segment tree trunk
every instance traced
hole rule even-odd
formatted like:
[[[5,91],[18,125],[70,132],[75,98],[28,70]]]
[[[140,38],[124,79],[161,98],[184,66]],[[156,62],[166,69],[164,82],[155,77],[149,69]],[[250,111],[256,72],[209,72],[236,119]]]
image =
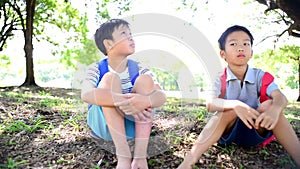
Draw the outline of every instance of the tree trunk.
[[[300,102],[300,55],[298,58],[298,86],[299,94],[297,100],[297,102]]]
[[[24,48],[26,61],[26,77],[25,82],[20,86],[37,86],[35,82],[34,76],[33,61],[33,46],[32,42],[33,32],[33,24],[35,8],[36,0],[26,0],[26,26],[24,34],[25,42]]]

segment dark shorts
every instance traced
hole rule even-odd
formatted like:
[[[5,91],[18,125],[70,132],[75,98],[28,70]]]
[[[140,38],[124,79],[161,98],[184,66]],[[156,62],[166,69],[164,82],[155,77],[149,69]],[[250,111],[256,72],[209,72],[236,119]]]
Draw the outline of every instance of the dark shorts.
[[[238,118],[237,119],[231,132],[226,134],[222,135],[223,136],[219,139],[218,144],[223,145],[228,145],[232,143],[234,143],[240,146],[247,147],[253,147],[258,146],[273,135],[273,132],[271,131],[266,131],[266,133],[262,137],[254,128],[250,129],[243,123],[243,121]]]

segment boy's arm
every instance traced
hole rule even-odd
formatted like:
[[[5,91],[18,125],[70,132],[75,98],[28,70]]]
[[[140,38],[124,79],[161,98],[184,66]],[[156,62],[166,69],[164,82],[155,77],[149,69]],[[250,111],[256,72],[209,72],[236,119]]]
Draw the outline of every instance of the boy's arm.
[[[155,85],[155,90],[149,94],[148,95],[150,99],[151,105],[150,103],[151,107],[150,105],[151,108],[156,108],[162,106],[166,101],[166,96],[164,92],[162,91],[160,86],[159,85]]]
[[[154,90],[150,93],[146,95],[137,94],[137,93],[126,94],[126,97],[128,100],[115,103],[115,106],[119,106],[121,110],[122,110],[127,114],[135,114],[139,113],[148,108],[156,108],[162,106],[166,101],[166,96],[159,86],[160,85],[155,85]]]
[[[232,110],[236,107],[239,106],[245,107],[249,107],[249,106],[242,102],[238,100],[228,100],[220,98],[215,97],[211,99],[207,99],[206,103],[206,107],[208,112],[215,112],[217,111],[222,112]]]
[[[85,102],[91,104],[102,106],[114,106],[114,104],[115,102],[119,102],[125,100],[125,96],[119,93],[112,92],[110,89],[95,88],[95,87],[91,82],[85,81],[84,80],[83,85],[81,92],[81,99]]]
[[[255,126],[255,120],[259,117],[260,113],[251,107],[244,103],[238,100],[227,100],[219,98],[214,98],[212,99],[207,101],[207,110],[210,112],[217,112],[215,111],[222,112],[233,111],[243,122],[249,129],[252,129],[253,126]]]
[[[288,102],[286,96],[278,89],[279,90],[274,90],[271,94],[271,95],[273,102],[270,109],[272,109],[279,114],[280,113],[282,112],[285,107],[286,107]]]
[[[270,130],[274,129],[274,128],[276,125],[277,124],[280,113],[282,113],[288,102],[287,99],[284,94],[283,95],[279,89],[278,89],[276,90],[275,90],[271,93],[272,103],[269,109],[261,114],[260,115],[257,119],[255,123],[256,128],[257,127],[259,126],[267,129]]]

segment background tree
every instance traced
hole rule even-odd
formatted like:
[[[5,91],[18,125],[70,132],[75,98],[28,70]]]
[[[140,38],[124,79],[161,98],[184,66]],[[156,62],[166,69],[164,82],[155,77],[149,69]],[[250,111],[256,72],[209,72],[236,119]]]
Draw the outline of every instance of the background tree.
[[[76,48],[72,47],[67,47],[66,45],[67,50],[60,53],[61,57],[60,61],[66,65],[73,68],[77,69],[77,65],[76,65],[78,62],[85,65],[88,65],[94,62],[99,60],[103,55],[98,49],[95,44],[93,35],[94,35],[95,30],[90,29],[89,31],[92,33],[92,37],[91,35]],[[88,18],[93,18],[95,19],[91,22],[97,26],[111,18],[111,14],[110,14],[112,11],[117,12],[117,15],[121,15],[125,12],[130,10],[131,8],[130,3],[131,5],[131,0],[105,0],[101,1],[95,0],[86,0],[85,7],[85,13],[88,14],[92,14],[91,9],[96,10],[95,15],[89,15]],[[71,2],[75,2],[75,0]]]
[[[288,87],[292,89],[299,89],[299,94],[297,100],[298,101],[300,101],[300,84],[299,80],[300,76],[300,47],[294,45],[290,46],[286,45],[284,46],[279,48],[274,50],[275,49],[269,49],[266,51],[258,55],[255,55],[253,60],[252,61],[256,66],[261,68],[264,70],[274,73],[280,81],[277,81],[280,87]]]
[[[284,34],[287,32],[289,35],[298,38],[300,38],[300,0],[255,0],[258,2],[267,6],[267,9],[265,10],[265,14],[267,14],[271,12],[275,13],[275,15],[277,15],[278,20],[274,20],[273,22],[280,23],[284,23],[287,27],[287,29],[283,30],[280,34],[274,35],[278,38],[279,38]],[[283,63],[290,62],[290,61],[295,63],[296,64],[293,64],[298,66],[298,78],[289,76],[289,79],[286,79],[287,84],[291,87],[294,81],[298,79],[298,83],[299,95],[296,101],[300,101],[300,58],[299,60],[300,54],[300,47],[298,46],[285,46],[281,48],[276,53],[280,55],[276,58],[272,55],[269,56],[274,60],[279,60]],[[276,52],[271,52],[271,53],[275,53]],[[291,74],[294,75],[294,73]]]
[[[70,2],[66,1],[48,0],[2,0],[0,4],[0,19],[3,24],[1,26],[1,30],[0,51],[2,51],[8,39],[13,37],[17,31],[22,31],[24,38],[24,49],[26,61],[26,77],[25,81],[21,86],[36,86],[34,77],[33,60],[33,37],[35,37],[37,41],[46,40],[57,46],[59,44],[54,40],[50,38],[51,35],[45,33],[45,26],[51,26],[62,30],[75,32],[75,36],[71,39],[78,41],[84,41],[86,38],[86,34],[87,30],[85,22],[87,18],[84,16],[80,16],[78,10],[72,7]]]
[[[278,14],[279,18],[289,27],[281,33],[281,35],[285,33],[286,32],[288,32],[290,36],[298,37],[299,39],[300,35],[300,0],[255,0],[258,2],[267,6],[267,8],[264,13],[268,13],[269,11],[273,11]]]
[[[300,101],[300,46],[285,46],[281,48],[280,47],[280,51],[282,51],[282,56],[285,58],[289,58],[287,59],[292,60],[292,63],[295,63],[293,67],[296,68],[297,68],[296,71],[292,71],[296,73],[295,74],[293,73],[289,76],[291,77],[287,79],[287,84],[291,86],[293,88],[294,86],[294,88],[298,87],[299,93],[297,100],[299,103]],[[296,75],[297,69],[298,71],[298,77],[294,77],[292,76]],[[298,78],[298,85],[294,85],[295,83],[293,82],[297,81]],[[288,62],[290,63],[289,60]]]
[[[130,2],[129,0],[121,0],[123,1],[111,0],[100,1],[88,0],[84,1],[85,9],[85,13],[81,14],[79,10],[73,7],[71,3],[78,3],[78,2],[67,0],[1,0],[0,5],[0,28],[1,26],[0,35],[0,52],[7,46],[7,40],[14,38],[17,31],[21,31],[24,36],[24,49],[26,61],[26,77],[25,81],[22,85],[27,86],[36,85],[34,76],[33,59],[33,38],[39,42],[45,40],[55,46],[57,46],[57,50],[53,51],[53,55],[57,55],[62,56],[60,61],[67,66],[74,67],[76,61],[85,62],[89,57],[83,59],[80,57],[85,47],[89,46],[91,43],[88,39],[87,35],[88,31],[87,24],[88,20],[87,11],[91,9],[91,5],[98,12],[94,17],[99,24],[102,20],[110,18],[107,7],[113,3],[120,15],[124,11],[128,11]],[[47,31],[48,30],[60,32],[64,32],[66,40],[64,43],[56,41]],[[86,52],[83,54],[90,54],[90,52]]]

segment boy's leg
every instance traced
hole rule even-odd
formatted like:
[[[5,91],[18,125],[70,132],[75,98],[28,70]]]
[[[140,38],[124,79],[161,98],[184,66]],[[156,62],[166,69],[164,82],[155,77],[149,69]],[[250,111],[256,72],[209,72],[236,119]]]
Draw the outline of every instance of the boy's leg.
[[[127,168],[129,169],[131,164],[131,154],[129,146],[127,141],[126,136],[124,121],[124,114],[118,110],[114,107],[105,107],[103,106],[102,108],[110,133],[111,136],[116,148],[116,154],[118,159],[118,163],[116,168]],[[121,93],[121,84],[120,80],[118,76],[112,73],[106,73],[103,77],[100,83],[100,88],[110,89],[115,92]]]
[[[300,143],[298,138],[289,122],[286,118],[283,113],[280,113],[280,115],[277,123],[273,131],[274,134],[279,143],[283,146],[288,153],[296,163],[298,166],[299,168],[300,166]],[[271,100],[267,100],[269,101],[265,101],[259,108],[258,111],[261,112],[266,111],[272,103],[272,101]]]
[[[220,139],[223,133],[227,131],[229,132],[232,128],[237,118],[236,114],[232,111],[227,111],[225,112],[219,112],[217,113],[213,116],[211,118],[201,132],[197,140],[194,144],[191,150],[184,159],[183,163],[178,167],[181,169],[191,169],[193,164],[194,164],[199,160],[201,156],[206,150]]]
[[[298,138],[295,132],[289,122],[283,114],[284,113],[280,113],[279,119],[277,123],[277,124],[273,130],[273,132],[278,141],[285,149],[292,158],[296,163],[299,168],[300,166],[300,143]]]
[[[138,168],[143,169],[148,168],[146,157],[147,157],[147,151],[149,140],[152,123],[152,118],[145,121],[140,121],[137,119],[135,119],[135,141],[134,158],[132,164],[132,169],[136,169]],[[141,94],[146,95],[150,93],[154,90],[154,83],[152,79],[149,75],[141,75],[136,79],[135,84],[133,90],[134,93],[138,93]]]

